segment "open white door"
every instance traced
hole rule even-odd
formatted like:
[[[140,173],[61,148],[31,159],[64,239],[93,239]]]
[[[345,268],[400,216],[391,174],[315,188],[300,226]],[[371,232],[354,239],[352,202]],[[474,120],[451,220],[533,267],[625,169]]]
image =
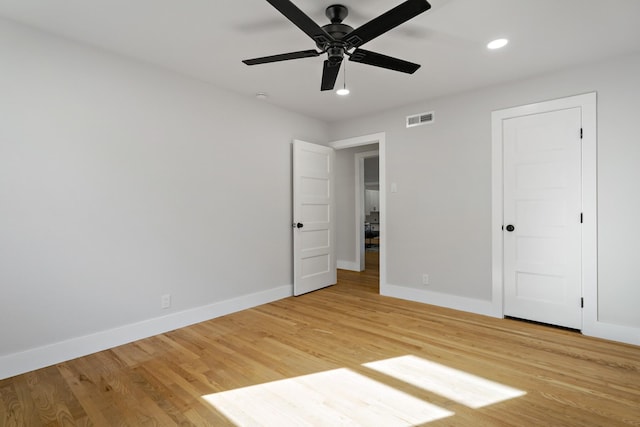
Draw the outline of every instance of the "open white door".
[[[335,207],[334,202],[334,152],[332,148],[296,140],[293,144],[293,236],[294,246],[293,258],[294,268],[294,295],[300,295],[337,283],[334,241],[335,241],[334,218]]]

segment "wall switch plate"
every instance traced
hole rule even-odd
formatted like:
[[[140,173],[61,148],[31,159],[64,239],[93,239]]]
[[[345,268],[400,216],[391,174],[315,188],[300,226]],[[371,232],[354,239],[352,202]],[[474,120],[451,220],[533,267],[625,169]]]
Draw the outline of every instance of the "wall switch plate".
[[[391,193],[397,193],[398,189],[397,188],[397,184],[395,183],[391,183]]]
[[[161,296],[161,308],[166,309],[170,307],[171,305],[171,296],[170,294],[166,294]]]
[[[427,274],[423,274],[422,279],[423,286],[424,285],[429,285],[429,275]]]

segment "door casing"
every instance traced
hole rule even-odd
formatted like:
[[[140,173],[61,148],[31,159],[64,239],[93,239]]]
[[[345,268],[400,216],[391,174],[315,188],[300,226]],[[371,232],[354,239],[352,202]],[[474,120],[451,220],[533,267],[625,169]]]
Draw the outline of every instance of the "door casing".
[[[330,143],[328,145],[337,150],[378,143],[380,176],[379,174],[380,194],[380,236],[387,236],[386,227],[386,132],[377,133],[345,139],[337,140]],[[380,242],[380,268],[379,281],[381,294],[386,283],[386,243],[387,239],[383,238]],[[359,236],[357,230],[354,237],[356,240],[356,252],[354,256],[357,260],[358,266],[360,262],[359,251],[359,245],[361,232]],[[355,212],[354,224],[360,223],[360,213],[357,208]]]

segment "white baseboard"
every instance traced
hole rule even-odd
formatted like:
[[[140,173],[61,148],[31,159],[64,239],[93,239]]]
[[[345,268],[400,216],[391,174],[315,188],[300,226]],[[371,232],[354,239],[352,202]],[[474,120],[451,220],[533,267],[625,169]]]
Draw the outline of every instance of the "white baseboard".
[[[586,321],[583,324],[582,333],[587,336],[599,338],[621,342],[638,346],[640,346],[640,328],[612,324],[599,321],[598,320],[592,322]]]
[[[0,380],[90,354],[201,322],[246,309],[288,297],[293,295],[291,284],[218,302],[208,305],[170,314],[166,316],[155,318],[92,334],[0,357]]]
[[[474,313],[499,318],[503,317],[499,304],[494,302],[463,297],[395,285],[386,284],[386,285],[381,284],[380,289],[381,295],[419,302],[462,311]],[[582,335],[640,346],[640,328],[612,324],[599,321],[589,321],[585,320],[582,331]]]
[[[338,269],[354,271],[358,272],[361,271],[360,268],[359,264],[356,263],[351,261],[337,260],[336,264]]]
[[[387,296],[408,300],[439,306],[452,309],[494,317],[502,318],[502,313],[496,311],[496,306],[492,301],[475,299],[430,291],[388,284],[380,284],[380,294]]]

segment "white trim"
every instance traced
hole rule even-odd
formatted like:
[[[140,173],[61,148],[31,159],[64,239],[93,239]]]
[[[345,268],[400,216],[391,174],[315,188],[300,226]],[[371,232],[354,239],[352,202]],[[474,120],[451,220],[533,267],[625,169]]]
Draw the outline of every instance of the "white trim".
[[[584,301],[582,333],[586,335],[640,345],[640,332],[638,328],[601,322],[598,317],[597,201],[597,94],[593,92],[585,94],[496,111],[492,112],[492,303],[496,311],[503,313],[503,261],[502,224],[503,186],[502,165],[503,161],[502,142],[502,120],[514,117],[576,107],[580,107],[582,111],[583,140],[582,167],[582,191],[584,220],[582,230],[582,286]]]
[[[500,313],[496,313],[494,309],[494,305],[492,301],[482,300],[458,296],[402,286],[388,284],[382,285],[381,283],[380,290],[381,295],[419,302],[452,309],[494,317],[502,317]]]
[[[385,132],[370,134],[346,139],[334,141],[329,143],[329,146],[335,149],[343,149],[377,143],[385,139]]]
[[[208,305],[174,313],[165,316],[147,320],[104,331],[51,344],[17,353],[0,356],[0,380],[83,356],[170,331],[204,321],[292,296],[292,285],[285,285],[279,287],[222,301]]]
[[[582,332],[584,335],[606,339],[640,346],[640,328],[622,325],[613,324],[602,322],[598,320],[594,320],[590,317],[588,323],[586,317],[587,311],[597,310],[596,304],[591,305],[595,307],[588,307],[585,297],[585,309],[584,313],[585,319]]]
[[[503,317],[503,253],[503,238],[502,227],[504,223],[503,218],[503,201],[504,197],[503,188],[503,169],[502,130],[502,119],[498,116],[497,112],[492,112],[492,213],[491,228],[492,250],[492,287],[491,298],[494,310],[499,313],[499,317]]]
[[[380,203],[380,235],[385,237],[380,240],[380,287],[386,282],[386,244],[387,240],[386,225],[386,212],[387,208],[386,201],[386,133],[383,132],[330,142],[328,145],[335,149],[343,149],[365,145],[378,143],[379,161]]]
[[[355,263],[359,269],[354,271],[365,271],[365,240],[363,236],[363,231],[366,213],[364,211],[364,195],[366,186],[364,180],[364,161],[366,158],[379,157],[379,150],[357,153],[354,156],[355,160],[355,228],[356,258]],[[377,184],[379,185],[379,180]]]
[[[356,262],[340,260],[337,260],[337,268],[339,269],[353,271],[358,272],[362,271],[360,268],[360,264]]]

